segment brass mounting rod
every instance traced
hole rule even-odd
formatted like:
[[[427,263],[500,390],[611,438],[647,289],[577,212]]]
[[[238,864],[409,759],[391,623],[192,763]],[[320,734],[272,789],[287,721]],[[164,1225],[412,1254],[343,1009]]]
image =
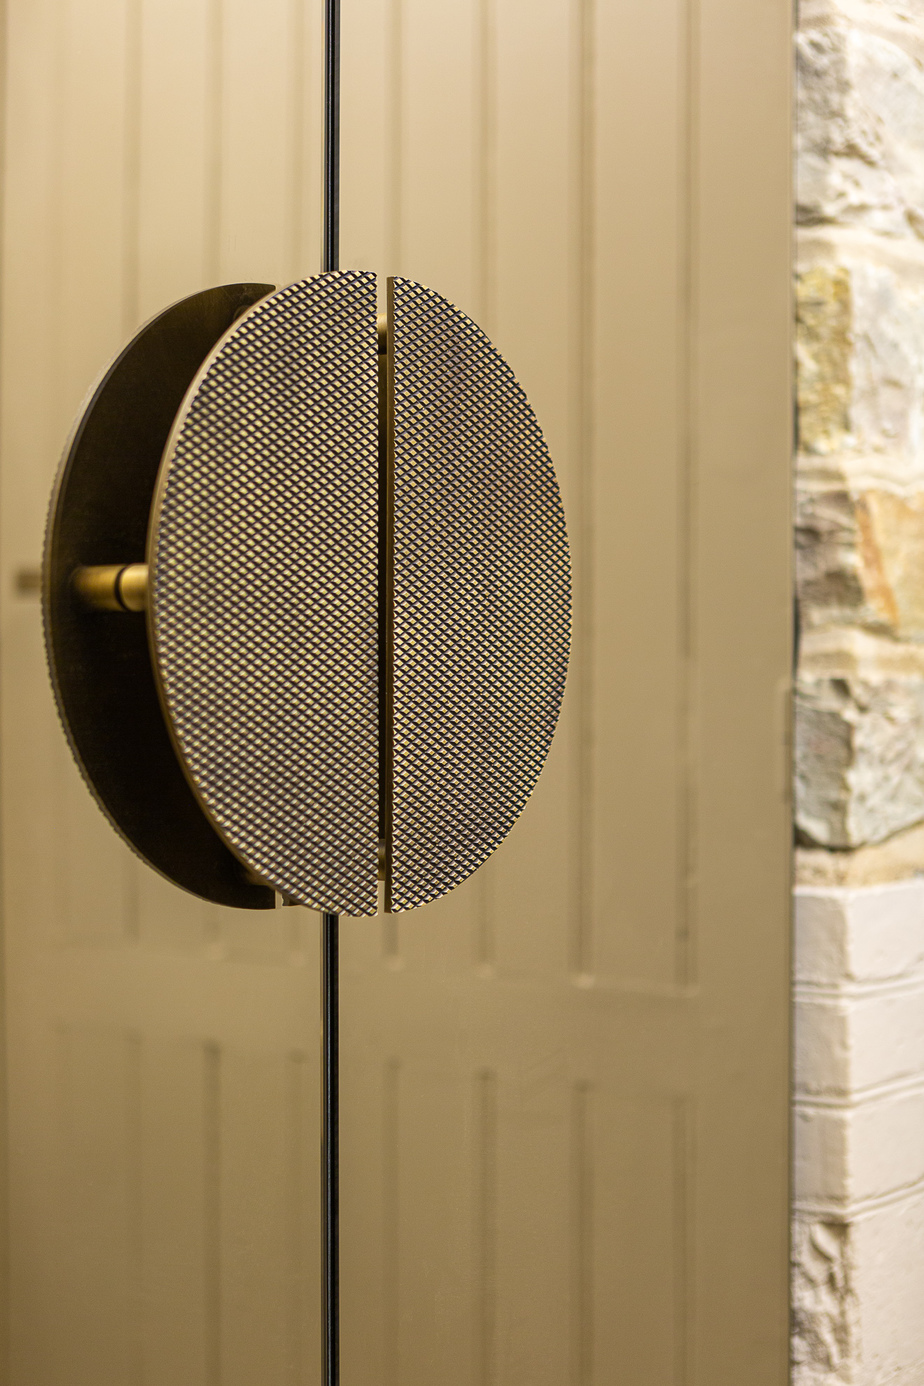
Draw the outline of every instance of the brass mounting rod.
[[[85,566],[75,570],[72,578],[73,586],[83,601],[89,606],[98,610],[139,613],[146,609],[148,597],[148,565],[143,563]]]

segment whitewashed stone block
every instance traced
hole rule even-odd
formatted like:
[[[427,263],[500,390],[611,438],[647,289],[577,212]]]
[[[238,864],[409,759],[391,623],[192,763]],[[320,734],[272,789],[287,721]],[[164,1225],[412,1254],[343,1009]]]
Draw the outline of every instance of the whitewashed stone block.
[[[854,1380],[853,1371],[859,1352],[859,1309],[851,1228],[844,1223],[799,1217],[793,1226],[793,1331],[792,1340],[793,1386],[837,1386]]]
[[[858,1331],[856,1336],[857,1360],[852,1381],[856,1386],[918,1386],[924,1379],[924,1193],[919,1192],[901,1200],[871,1209],[858,1218],[851,1229],[850,1289],[860,1309]]]
[[[924,1380],[924,878],[896,883],[857,888],[799,887],[796,893],[795,930],[796,1014],[794,1153],[795,1219],[793,1245],[793,1386],[883,1386],[919,1386]]]
[[[924,971],[924,876],[910,880],[861,888],[797,887],[795,897],[795,981],[827,987],[842,987],[845,983],[882,982]]]

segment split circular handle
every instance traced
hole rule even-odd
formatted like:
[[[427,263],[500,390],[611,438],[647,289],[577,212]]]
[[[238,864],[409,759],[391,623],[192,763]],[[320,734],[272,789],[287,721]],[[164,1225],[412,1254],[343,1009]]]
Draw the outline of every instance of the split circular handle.
[[[566,527],[554,470],[534,414],[513,373],[481,330],[441,295],[407,279],[388,280],[388,315],[377,319],[375,275],[341,270],[283,287],[234,284],[174,304],[140,331],[92,392],[65,452],[50,515],[44,570],[47,644],[61,718],[88,783],[113,824],[143,857],[169,878],[210,900],[256,908],[272,906],[275,892],[322,911],[355,915],[414,908],[451,890],[481,865],[510,831],[537,781],[556,725],[566,676],[570,634],[570,572]]]

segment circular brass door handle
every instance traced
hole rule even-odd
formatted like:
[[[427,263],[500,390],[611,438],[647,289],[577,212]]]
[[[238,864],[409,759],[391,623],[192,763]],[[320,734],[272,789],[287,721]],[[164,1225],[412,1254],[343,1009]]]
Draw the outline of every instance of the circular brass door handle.
[[[436,899],[470,875],[506,837],[537,781],[554,732],[564,688],[570,641],[570,565],[564,514],[551,460],[533,411],[513,373],[481,330],[441,295],[408,279],[388,280],[388,316],[377,319],[375,275],[351,270],[320,275],[271,292],[267,286],[231,286],[186,300],[141,330],[95,391],[66,452],[51,512],[44,581],[49,657],[63,721],[90,786],[115,825],[142,855],[168,877],[210,899],[254,908],[273,904],[273,893],[330,913],[375,914],[384,877],[384,908],[403,911]]]

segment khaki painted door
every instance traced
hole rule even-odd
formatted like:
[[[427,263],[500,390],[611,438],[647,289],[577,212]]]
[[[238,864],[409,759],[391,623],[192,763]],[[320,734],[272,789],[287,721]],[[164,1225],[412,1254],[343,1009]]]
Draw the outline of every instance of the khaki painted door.
[[[781,0],[344,0],[343,264],[407,274],[445,292],[490,332],[529,392],[560,470],[575,553],[575,655],[562,726],[538,793],[498,856],[450,899],[407,918],[343,923],[343,1386],[781,1386],[787,1377],[788,905],[787,709],[789,528],[789,7]],[[139,322],[173,299],[216,281],[293,279],[318,268],[321,7],[312,0],[7,0],[2,308],[2,838],[5,938],[8,1377],[13,1386],[305,1386],[318,1380],[317,918],[302,909],[256,917],[204,907],[138,865],[101,820],[70,762],[47,692],[37,599],[31,590],[51,477],[72,416],[95,374]]]

